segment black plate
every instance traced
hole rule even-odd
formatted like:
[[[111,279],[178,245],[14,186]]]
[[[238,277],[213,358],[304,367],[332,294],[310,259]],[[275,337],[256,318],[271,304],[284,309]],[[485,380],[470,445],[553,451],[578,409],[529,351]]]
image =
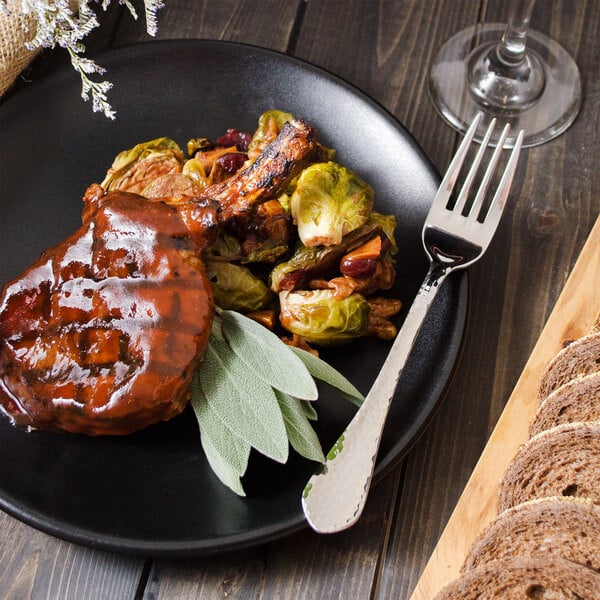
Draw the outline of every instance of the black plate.
[[[168,41],[124,47],[99,57],[115,86],[110,96],[118,118],[112,123],[79,99],[79,80],[68,68],[20,91],[1,107],[1,278],[3,283],[21,273],[44,249],[62,240],[80,225],[81,197],[88,184],[100,180],[117,152],[144,140],[166,135],[184,145],[190,137],[216,137],[230,127],[253,131],[260,113],[271,108],[285,109],[319,128],[321,142],[338,150],[337,160],[360,173],[375,188],[377,209],[398,215],[397,295],[409,305],[427,269],[420,241],[421,226],[438,184],[438,175],[411,136],[388,112],[349,84],[314,66],[265,49],[212,41]],[[155,555],[193,555],[238,548],[270,540],[303,527],[300,493],[315,465],[294,455],[284,467],[254,454],[244,482],[248,497],[238,498],[215,479],[202,454],[193,415],[186,413],[179,418],[124,438],[101,438],[19,431],[0,418],[0,507],[28,524],[65,539],[95,547]],[[467,284],[464,276],[451,279],[440,293],[400,383],[384,435],[377,472],[379,477],[402,457],[430,417],[449,378],[458,353],[466,318]],[[323,354],[366,394],[390,344],[367,339]],[[354,407],[323,389],[318,428],[325,449],[333,443],[353,415]]]

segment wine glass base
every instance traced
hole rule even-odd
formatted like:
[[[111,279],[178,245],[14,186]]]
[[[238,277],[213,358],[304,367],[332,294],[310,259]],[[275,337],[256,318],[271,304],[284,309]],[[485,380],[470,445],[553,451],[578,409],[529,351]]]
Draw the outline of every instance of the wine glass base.
[[[499,41],[506,27],[503,23],[484,23],[469,27],[457,33],[440,48],[430,72],[429,90],[434,106],[445,121],[459,132],[465,133],[478,111],[485,115],[474,138],[480,143],[492,117],[512,126],[506,146],[512,146],[520,129],[525,130],[524,147],[539,145],[556,137],[571,125],[578,114],[581,102],[581,80],[578,67],[568,52],[558,43],[543,33],[533,30],[528,30],[527,43],[528,51],[534,52],[543,66],[546,80],[542,93],[534,103],[520,110],[506,110],[482,105],[469,90],[467,69],[472,53],[482,45]],[[500,132],[490,142],[493,146],[497,141]]]

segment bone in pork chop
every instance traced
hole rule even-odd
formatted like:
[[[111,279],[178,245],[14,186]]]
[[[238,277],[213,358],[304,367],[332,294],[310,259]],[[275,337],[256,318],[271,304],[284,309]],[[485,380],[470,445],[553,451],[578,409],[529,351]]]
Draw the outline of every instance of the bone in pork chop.
[[[214,305],[201,254],[211,244],[218,222],[249,210],[254,204],[277,195],[298,172],[320,153],[315,131],[298,120],[284,125],[279,136],[252,165],[227,180],[204,191],[201,198],[186,198],[171,202],[153,201],[136,194],[117,191],[104,194],[99,186],[91,186],[87,193],[82,227],[58,246],[46,251],[24,274],[6,285],[0,297],[0,407],[15,424],[27,427],[92,434],[127,434],[181,413],[188,401],[190,380],[205,348],[210,334]]]

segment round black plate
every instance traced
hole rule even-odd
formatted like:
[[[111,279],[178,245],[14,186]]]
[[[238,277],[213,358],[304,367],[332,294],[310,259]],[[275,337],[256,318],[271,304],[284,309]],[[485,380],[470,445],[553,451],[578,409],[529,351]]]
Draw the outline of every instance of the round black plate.
[[[189,137],[217,137],[230,127],[253,131],[260,113],[273,107],[288,111],[317,127],[323,144],[337,149],[337,161],[359,172],[375,189],[377,210],[398,215],[397,296],[409,306],[427,269],[419,233],[438,184],[438,175],[411,136],[391,115],[357,89],[319,68],[275,52],[236,44],[197,40],[157,42],[122,48],[98,57],[115,86],[110,96],[118,118],[112,123],[80,99],[78,77],[66,68],[16,94],[0,107],[2,155],[0,185],[1,216],[0,235],[2,284],[21,273],[44,249],[61,241],[79,226],[83,193],[89,183],[100,181],[116,153],[148,139],[168,135],[184,147]],[[93,547],[155,555],[194,555],[238,548],[273,539],[303,527],[300,494],[315,465],[293,455],[287,465],[277,465],[254,453],[244,483],[248,497],[240,498],[221,485],[211,472],[203,456],[193,415],[188,412],[171,421],[123,438],[100,438],[21,431],[0,418],[0,508],[29,524],[57,536]],[[449,378],[458,353],[466,318],[467,284],[465,276],[450,279],[439,296],[402,377],[383,438],[377,472],[379,477],[400,459],[430,417]],[[391,344],[363,339],[341,349],[321,353],[366,394]],[[325,388],[318,406],[320,417],[317,425],[325,450],[336,440],[356,409]]]

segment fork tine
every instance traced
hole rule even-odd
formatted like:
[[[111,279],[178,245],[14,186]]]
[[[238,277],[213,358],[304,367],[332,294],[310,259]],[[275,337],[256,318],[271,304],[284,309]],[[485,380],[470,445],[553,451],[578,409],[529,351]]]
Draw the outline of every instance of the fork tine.
[[[487,148],[489,142],[497,121],[497,119],[493,118],[490,123],[479,148],[472,165],[463,184],[461,191],[453,210],[458,214],[461,214],[465,205],[473,182]]]
[[[524,131],[520,130],[500,182],[491,203],[484,223],[494,232],[502,215],[507,198],[509,194],[513,178],[516,171],[518,160],[524,137]]]
[[[478,113],[466,133],[447,170],[436,195],[433,203],[432,208],[440,205],[445,208],[454,188],[463,163],[480,121],[482,117],[482,113]]]
[[[497,145],[485,173],[468,215],[470,218],[471,214],[476,220],[480,211],[493,175],[496,169],[497,164],[504,149],[504,145],[510,129],[510,124],[507,123],[504,128],[500,137]]]

